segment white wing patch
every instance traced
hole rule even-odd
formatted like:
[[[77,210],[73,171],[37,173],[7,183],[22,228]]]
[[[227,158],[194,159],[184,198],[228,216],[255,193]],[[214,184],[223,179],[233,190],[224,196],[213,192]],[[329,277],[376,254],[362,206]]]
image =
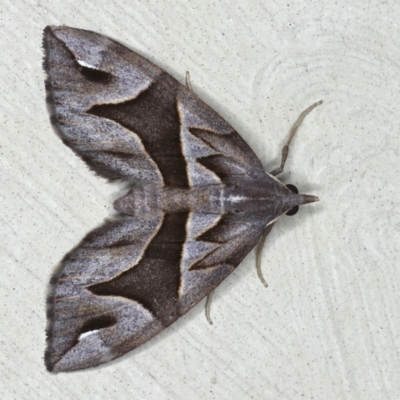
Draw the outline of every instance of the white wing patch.
[[[77,61],[81,66],[92,69],[97,70],[97,68],[93,65],[88,63],[83,60],[77,59]]]

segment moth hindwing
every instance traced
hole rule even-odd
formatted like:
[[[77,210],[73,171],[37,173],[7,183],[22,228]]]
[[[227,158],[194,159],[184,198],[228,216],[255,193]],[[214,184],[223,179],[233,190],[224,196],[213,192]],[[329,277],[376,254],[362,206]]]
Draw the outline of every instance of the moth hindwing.
[[[47,99],[54,128],[62,140],[98,174],[111,180],[127,181],[130,186],[129,192],[113,204],[119,215],[91,232],[64,257],[52,278],[48,304],[47,348],[44,356],[49,371],[69,371],[96,366],[120,356],[151,338],[189,310],[230,274],[256,244],[265,228],[294,207],[305,202],[303,197],[294,193],[273,176],[265,173],[256,155],[234,129],[187,88],[158,67],[115,41],[93,32],[63,26],[45,28],[44,40]]]

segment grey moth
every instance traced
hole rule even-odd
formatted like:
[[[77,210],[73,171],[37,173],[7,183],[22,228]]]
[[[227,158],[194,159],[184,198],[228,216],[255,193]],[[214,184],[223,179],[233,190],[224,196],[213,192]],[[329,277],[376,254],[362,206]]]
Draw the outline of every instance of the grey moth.
[[[47,369],[55,372],[76,370],[97,366],[116,358],[137,347],[164,329],[209,294],[235,269],[259,240],[263,241],[279,217],[292,212],[300,205],[319,200],[314,196],[297,194],[293,187],[287,187],[275,177],[283,169],[294,130],[284,149],[281,166],[271,173],[266,173],[253,151],[234,129],[190,90],[161,69],[122,45],[97,33],[63,26],[45,28],[43,41],[47,100],[54,128],[65,144],[84,160],[90,168],[102,177],[126,182],[130,190],[113,204],[118,216],[105,222],[90,233],[65,256],[51,278],[47,309],[48,322],[45,361]],[[314,106],[302,113],[295,128]]]

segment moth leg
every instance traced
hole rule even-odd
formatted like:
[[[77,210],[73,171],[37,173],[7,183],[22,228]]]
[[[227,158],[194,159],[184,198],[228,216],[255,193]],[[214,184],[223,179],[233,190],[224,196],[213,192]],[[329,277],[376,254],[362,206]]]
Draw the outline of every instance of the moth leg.
[[[186,71],[186,85],[188,89],[192,92],[193,92],[190,80],[190,75],[189,71]]]
[[[213,323],[213,322],[210,315],[210,311],[212,295],[213,295],[215,289],[208,294],[206,301],[205,312],[206,318],[208,321],[211,326]]]
[[[259,278],[266,288],[268,285],[264,278],[262,274],[261,267],[261,257],[266,238],[271,231],[274,225],[275,224],[270,224],[272,225],[267,226],[263,232],[260,240],[256,255],[256,264],[257,274]]]
[[[279,167],[273,170],[270,174],[271,175],[275,176],[279,174],[283,171],[286,160],[288,156],[290,144],[298,128],[307,114],[309,114],[313,109],[323,103],[321,102],[323,101],[318,101],[309,107],[304,111],[302,112],[293,126],[291,130],[289,138],[286,143],[282,150],[282,154],[281,163]]]

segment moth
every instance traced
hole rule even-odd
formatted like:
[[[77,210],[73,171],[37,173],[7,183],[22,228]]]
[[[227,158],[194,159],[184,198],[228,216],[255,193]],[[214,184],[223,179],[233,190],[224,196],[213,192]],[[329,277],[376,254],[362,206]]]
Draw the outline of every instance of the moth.
[[[294,187],[284,185],[275,176],[283,170],[291,139],[304,116],[320,102],[313,105],[301,115],[283,151],[281,166],[271,173],[266,173],[256,155],[241,137],[227,122],[186,87],[152,63],[118,43],[97,33],[63,26],[47,26],[44,31],[43,43],[47,98],[52,123],[61,139],[99,175],[108,179],[124,181],[130,186],[126,194],[113,203],[118,215],[91,232],[64,257],[51,279],[47,308],[48,325],[45,364],[49,371],[69,371],[93,367],[117,358],[148,340],[168,326],[216,288],[238,265],[259,240],[263,241],[275,222],[283,215],[294,212],[298,206],[319,200],[314,196],[297,194]]]

